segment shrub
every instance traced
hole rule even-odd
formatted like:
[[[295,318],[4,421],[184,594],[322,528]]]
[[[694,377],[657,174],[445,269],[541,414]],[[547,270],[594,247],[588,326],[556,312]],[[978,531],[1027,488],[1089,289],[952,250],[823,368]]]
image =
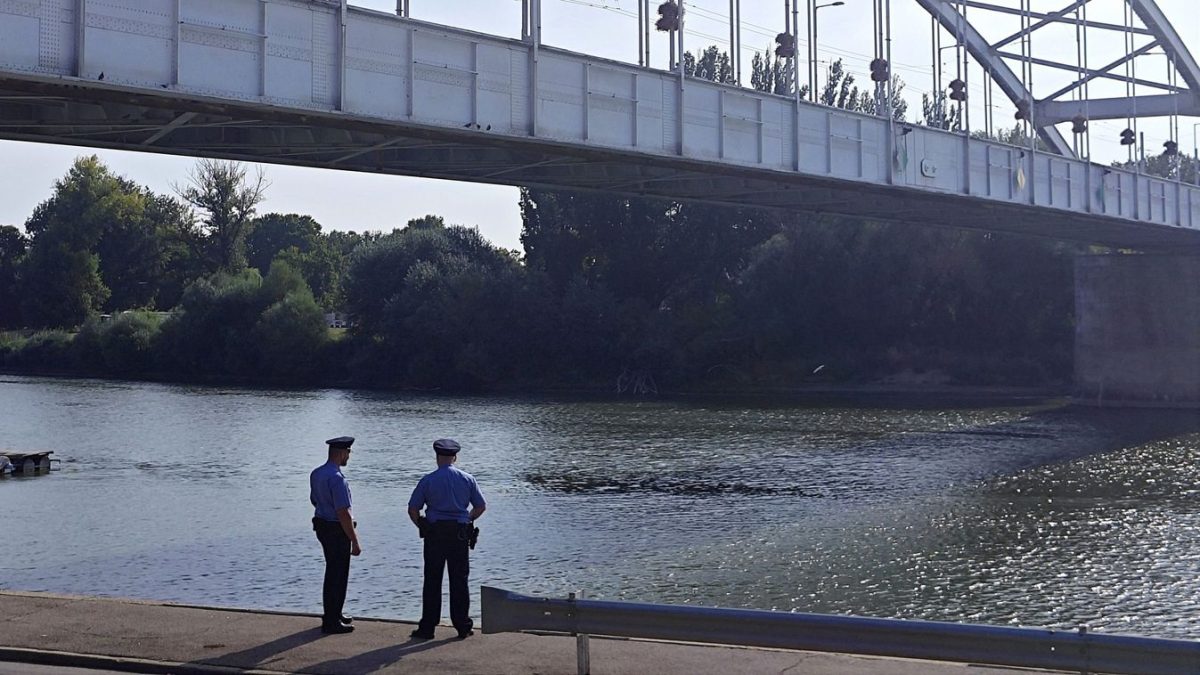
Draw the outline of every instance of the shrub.
[[[129,311],[122,313],[103,326],[99,335],[100,349],[103,364],[109,372],[120,375],[144,373],[152,369],[154,364],[154,352],[160,333],[162,318],[157,313],[146,311]]]

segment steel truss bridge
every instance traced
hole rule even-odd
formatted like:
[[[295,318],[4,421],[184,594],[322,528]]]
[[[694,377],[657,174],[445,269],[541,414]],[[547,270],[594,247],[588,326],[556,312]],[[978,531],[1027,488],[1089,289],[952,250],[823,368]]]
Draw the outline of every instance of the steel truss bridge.
[[[1029,109],[1028,124],[1048,148],[1013,146],[905,122],[819,105],[795,95],[783,96],[687,77],[682,68],[662,70],[552,48],[541,43],[540,0],[523,0],[523,39],[509,39],[411,19],[405,0],[393,15],[327,0],[0,0],[0,138],[523,186],[588,190],[989,230],[1136,249],[1183,251],[1200,249],[1200,187],[1085,161],[1060,129],[1064,121],[1200,114],[1200,68],[1153,0],[1091,0],[1118,3],[1132,20],[1121,26],[1087,21],[1085,0],[1048,12],[1033,12],[1027,0],[1017,8],[970,0],[915,0],[904,5],[926,10],[1013,104]],[[1128,39],[1125,57],[1098,67],[1057,63],[1029,50],[1033,33],[1051,24],[1120,31]],[[1076,83],[1039,99],[1013,65],[1015,57],[1023,66],[1059,67],[1075,73]],[[1165,84],[1129,74],[1133,60],[1154,48],[1166,53],[1173,73]],[[1160,89],[1162,93],[1090,100],[1081,95],[1100,78]],[[1015,12],[1021,17],[1020,32],[994,40],[976,28],[984,15]],[[876,44],[877,58],[891,58],[884,39]],[[873,0],[880,11],[892,12],[891,0]],[[685,29],[671,34],[682,54]],[[644,28],[651,5],[640,0]]]

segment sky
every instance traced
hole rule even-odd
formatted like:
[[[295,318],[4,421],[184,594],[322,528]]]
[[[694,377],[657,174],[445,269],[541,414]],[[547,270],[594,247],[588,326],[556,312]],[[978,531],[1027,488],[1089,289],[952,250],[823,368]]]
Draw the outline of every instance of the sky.
[[[390,230],[425,214],[441,215],[447,222],[475,227],[495,245],[520,250],[520,219],[517,188],[265,164],[263,168],[270,185],[259,211],[309,214],[329,230]],[[186,182],[193,158],[0,140],[0,224],[21,225],[39,202],[47,199],[76,156],[95,153],[116,173],[165,195]],[[543,43],[568,50],[637,63],[637,0],[543,0]],[[920,95],[933,89],[930,17],[913,0],[891,0],[893,71],[906,81],[911,120],[920,109]],[[821,7],[819,17],[818,57],[823,69],[832,59],[843,58],[848,70],[865,82],[873,43],[872,0],[844,0],[844,5]],[[521,0],[410,0],[412,18],[510,37],[520,37]],[[743,79],[748,80],[752,53],[774,47],[774,35],[783,30],[785,0],[741,0]],[[690,52],[714,44],[726,50],[729,39],[729,0],[686,0],[685,48]],[[1200,26],[1193,0],[1157,0],[1193,54],[1200,58]],[[1056,26],[1033,34],[1033,54],[1072,63],[1076,62],[1074,30]],[[1093,160],[1105,162],[1127,158],[1117,139],[1124,120],[1092,123],[1091,149]],[[1094,67],[1112,61],[1125,52],[1122,33],[1095,33],[1088,46],[1088,64]],[[978,28],[993,40],[1018,32],[1017,19],[990,12]],[[971,128],[980,128],[984,117],[982,80],[977,69],[969,71]],[[1122,23],[1122,0],[1092,0],[1088,20]],[[1034,68],[1035,94],[1041,95],[1075,77],[1045,68]],[[1170,136],[1165,120],[1142,122],[1148,154]],[[1163,79],[1167,59],[1152,55],[1139,59],[1137,77]],[[1200,118],[1180,117],[1177,136],[1181,150],[1191,152]],[[997,90],[993,115],[997,127],[1012,127],[1012,105]],[[659,32],[651,37],[651,65],[665,67],[666,37]],[[351,0],[351,5],[394,13],[395,0]],[[1097,85],[1089,92],[1093,98],[1124,95],[1124,84]],[[1066,0],[1032,0],[1033,10],[1058,10]],[[943,72],[953,73],[955,49],[942,49]],[[800,54],[806,53],[804,3],[800,4]],[[996,0],[996,4],[1017,7],[1017,0]],[[952,36],[943,35],[943,48],[955,44]]]

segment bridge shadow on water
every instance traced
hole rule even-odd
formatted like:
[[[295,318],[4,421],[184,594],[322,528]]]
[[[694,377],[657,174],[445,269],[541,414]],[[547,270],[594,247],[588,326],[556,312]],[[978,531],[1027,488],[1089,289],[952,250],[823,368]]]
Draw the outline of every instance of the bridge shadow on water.
[[[1028,440],[1035,447],[1041,443],[1063,445],[1066,452],[1063,457],[1047,456],[1050,462],[1134,448],[1200,433],[1200,410],[1157,408],[1101,408],[1071,404],[1060,407],[1037,410],[1010,422],[943,433],[954,435],[985,437],[991,436]],[[1070,443],[1062,443],[1069,434]]]

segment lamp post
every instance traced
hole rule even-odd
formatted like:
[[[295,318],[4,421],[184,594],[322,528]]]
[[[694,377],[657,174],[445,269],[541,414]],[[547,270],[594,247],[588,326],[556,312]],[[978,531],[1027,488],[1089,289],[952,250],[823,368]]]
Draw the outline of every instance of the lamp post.
[[[1200,147],[1197,143],[1197,128],[1200,127],[1200,123],[1193,124],[1193,161],[1194,159],[1193,169],[1195,173],[1195,181],[1197,185],[1200,185]]]
[[[938,124],[944,128],[946,124],[944,104],[945,102],[945,90],[943,86],[943,70],[944,62],[943,51],[951,49],[958,50],[959,44],[938,46],[935,48],[937,56],[933,74],[934,82],[933,103]],[[956,52],[956,68],[959,56]]]
[[[812,23],[811,66],[810,91],[813,102],[817,101],[816,87],[818,78],[817,74],[818,68],[817,64],[818,58],[818,13],[821,8],[843,6],[845,3],[841,0],[836,1],[822,4],[818,4],[813,7],[812,15],[813,19]]]

